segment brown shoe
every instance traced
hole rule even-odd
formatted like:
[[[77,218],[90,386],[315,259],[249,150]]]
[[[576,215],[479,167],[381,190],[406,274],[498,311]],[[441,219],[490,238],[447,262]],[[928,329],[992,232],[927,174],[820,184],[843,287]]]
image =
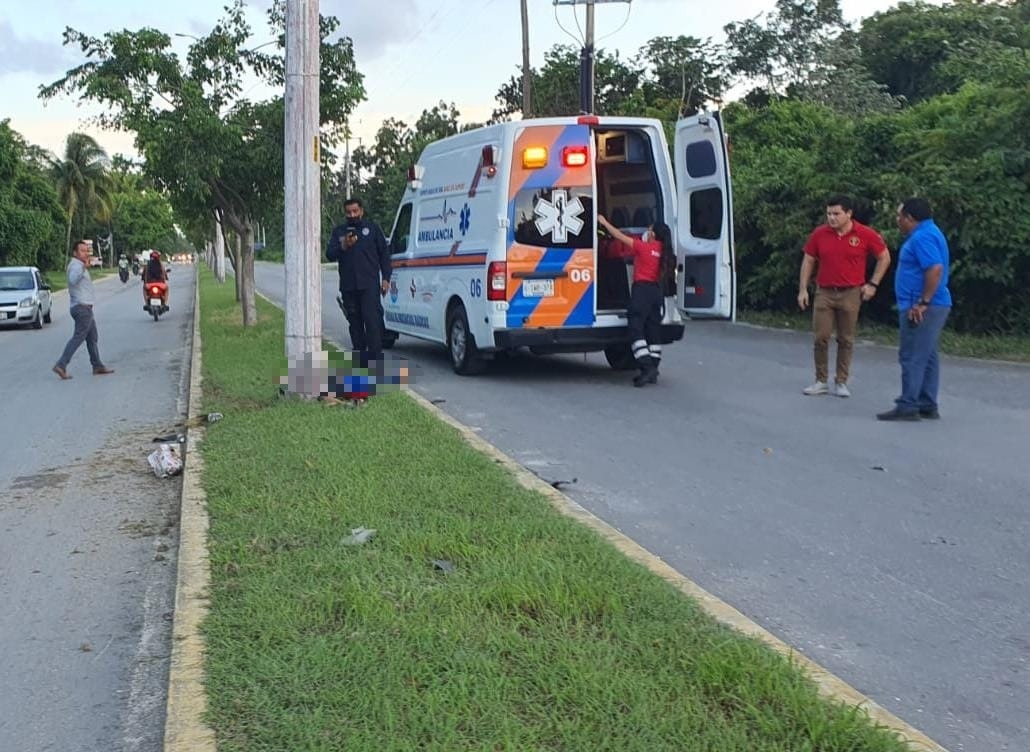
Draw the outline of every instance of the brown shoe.
[[[114,369],[109,368],[104,366],[93,368],[93,375],[103,375],[110,374],[114,373]]]
[[[73,377],[63,368],[59,366],[55,365],[51,370],[58,375],[62,380],[68,380]]]

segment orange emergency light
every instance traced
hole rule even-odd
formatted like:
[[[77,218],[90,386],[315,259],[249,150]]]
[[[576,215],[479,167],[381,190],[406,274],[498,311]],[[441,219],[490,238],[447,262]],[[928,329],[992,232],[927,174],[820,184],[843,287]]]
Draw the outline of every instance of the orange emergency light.
[[[546,147],[540,146],[532,146],[524,149],[522,155],[522,164],[524,169],[535,169],[545,167],[548,161],[548,152]]]

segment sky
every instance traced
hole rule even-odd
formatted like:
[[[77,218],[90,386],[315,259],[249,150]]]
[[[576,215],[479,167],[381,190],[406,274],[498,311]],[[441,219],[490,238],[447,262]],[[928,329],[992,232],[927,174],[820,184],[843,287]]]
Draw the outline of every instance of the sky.
[[[455,104],[463,122],[484,122],[496,106],[495,92],[521,68],[520,0],[321,0],[320,13],[339,17],[342,32],[353,39],[358,70],[364,75],[367,98],[353,114],[351,147],[371,143],[383,119],[393,117],[412,124],[422,111],[442,101]],[[109,153],[135,155],[130,134],[98,131],[88,120],[100,112],[96,105],[81,105],[64,94],[44,104],[37,96],[39,87],[56,80],[83,59],[76,49],[62,46],[62,33],[67,26],[96,37],[113,30],[152,27],[168,33],[202,35],[209,32],[223,12],[220,0],[0,0],[0,119],[10,118],[11,127],[32,143],[60,154],[66,136],[73,131],[90,132]],[[724,25],[749,19],[773,8],[773,0],[633,0],[629,2],[598,0],[595,12],[595,44],[628,59],[653,37],[686,35],[722,41]],[[559,42],[581,46],[585,15],[584,5],[554,4],[553,0],[528,0],[531,64],[540,68],[545,51]],[[841,0],[845,19],[852,22],[897,4],[892,0]],[[264,20],[269,0],[247,0],[255,45],[275,38]],[[183,54],[190,40],[177,38]]]

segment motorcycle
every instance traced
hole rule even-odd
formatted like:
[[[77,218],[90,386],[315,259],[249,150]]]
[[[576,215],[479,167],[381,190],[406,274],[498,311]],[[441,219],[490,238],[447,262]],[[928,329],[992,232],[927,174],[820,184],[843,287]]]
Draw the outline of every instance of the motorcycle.
[[[132,264],[132,275],[135,277],[140,275],[140,265],[138,261],[134,260]]]
[[[129,271],[127,266],[119,266],[119,278],[123,284],[127,283],[129,276]]]
[[[144,306],[144,310],[152,316],[155,322],[159,319],[160,315],[168,311],[168,306],[163,303],[167,293],[167,285],[164,281],[146,282],[147,302]]]

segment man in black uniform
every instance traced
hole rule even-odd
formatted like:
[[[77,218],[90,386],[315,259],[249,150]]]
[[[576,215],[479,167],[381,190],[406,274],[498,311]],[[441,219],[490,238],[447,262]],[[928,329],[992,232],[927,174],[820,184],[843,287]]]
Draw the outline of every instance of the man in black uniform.
[[[349,332],[353,349],[359,351],[364,359],[377,359],[381,357],[383,333],[383,310],[381,298],[388,291],[391,272],[391,258],[384,234],[378,225],[364,217],[363,205],[359,199],[349,197],[344,204],[346,220],[332,231],[326,254],[328,260],[338,262],[342,306],[349,325]]]

